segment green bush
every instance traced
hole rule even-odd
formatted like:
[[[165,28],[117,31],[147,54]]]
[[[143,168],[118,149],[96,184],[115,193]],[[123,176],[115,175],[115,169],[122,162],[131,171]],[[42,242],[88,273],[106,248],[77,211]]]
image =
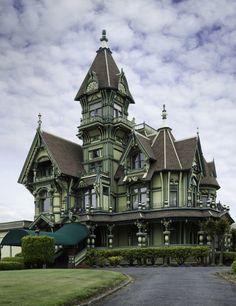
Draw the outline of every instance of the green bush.
[[[0,261],[0,270],[20,270],[24,268],[24,267],[23,263],[17,262],[4,261]]]
[[[50,237],[44,236],[26,236],[22,238],[22,252],[24,259],[25,264],[30,267],[41,267],[46,264],[53,263],[54,261],[54,254],[55,246],[54,239]]]
[[[121,256],[110,256],[112,257],[108,257],[108,260],[111,266],[115,266],[120,265],[120,264],[123,259],[123,257]]]
[[[232,264],[235,259],[236,261],[236,252],[224,252],[223,257],[223,263],[226,265],[230,265]]]
[[[170,257],[176,260],[177,264],[180,265],[184,264],[187,259],[191,256],[191,247],[171,247],[170,252]]]
[[[224,252],[223,255],[223,264],[226,265],[230,266],[236,258],[236,252]],[[220,253],[221,252],[216,252],[216,261],[217,265],[219,263]]]
[[[163,262],[169,261],[169,259],[175,260],[178,264],[182,264],[190,257],[194,259],[198,264],[203,263],[205,257],[209,255],[209,247],[203,246],[191,247],[187,247],[177,246],[173,247],[169,246],[169,247],[131,248],[109,249],[92,249],[87,252],[86,263],[90,265],[100,265],[100,260],[109,259],[107,258],[112,257],[121,256],[125,262],[132,266],[136,263],[136,264],[141,265],[149,263],[153,265],[156,263],[157,259],[162,259]]]
[[[204,262],[204,258],[208,256],[209,256],[210,251],[209,247],[205,246],[199,246],[195,247],[192,247],[191,250],[191,257],[192,255],[197,264],[203,264]]]
[[[24,258],[22,257],[4,257],[3,259],[2,257],[2,262],[15,262],[22,263],[23,265],[24,261]]]
[[[236,260],[234,260],[231,266],[233,271],[233,273],[235,273],[236,275]]]

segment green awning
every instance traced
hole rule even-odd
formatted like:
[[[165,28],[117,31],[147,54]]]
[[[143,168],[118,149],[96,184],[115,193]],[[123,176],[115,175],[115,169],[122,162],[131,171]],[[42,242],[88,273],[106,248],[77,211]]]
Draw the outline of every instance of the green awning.
[[[4,238],[2,239],[1,244],[2,245],[21,246],[21,241],[22,237],[29,235],[34,236],[47,236],[51,237],[55,239],[55,244],[58,245],[63,245],[67,246],[71,245],[75,245],[79,243],[89,236],[89,232],[86,226],[82,224],[76,223],[69,223],[71,224],[66,224],[61,227],[60,229],[55,232],[51,232],[41,231],[38,233],[32,230],[22,229],[18,229],[10,230]]]

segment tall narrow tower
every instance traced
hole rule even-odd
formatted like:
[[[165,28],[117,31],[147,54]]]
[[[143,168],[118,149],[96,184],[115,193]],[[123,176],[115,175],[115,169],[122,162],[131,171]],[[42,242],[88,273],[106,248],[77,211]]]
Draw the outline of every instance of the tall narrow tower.
[[[113,206],[116,190],[114,175],[117,169],[120,158],[125,148],[128,138],[134,123],[128,120],[128,108],[130,103],[134,103],[124,72],[119,70],[112,56],[112,53],[108,46],[108,41],[105,30],[103,30],[101,40],[101,45],[93,62],[75,98],[75,101],[80,101],[82,109],[82,116],[79,128],[78,137],[82,140],[83,156],[83,162],[85,174],[81,181],[88,182],[88,177],[94,177],[96,181],[93,186],[97,186],[97,197],[99,201],[96,205],[106,210],[108,204],[103,204],[103,193],[108,195],[109,206]]]

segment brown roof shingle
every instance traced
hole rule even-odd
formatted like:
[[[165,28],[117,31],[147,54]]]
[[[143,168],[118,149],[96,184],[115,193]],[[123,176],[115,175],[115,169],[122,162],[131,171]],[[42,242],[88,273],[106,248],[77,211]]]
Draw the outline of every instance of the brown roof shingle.
[[[118,84],[119,80],[120,72],[111,54],[112,52],[107,48],[100,48],[97,52],[97,54],[85,78],[80,87],[75,99],[77,102],[86,92],[86,88],[89,77],[91,72],[95,72],[98,80],[98,87],[99,89],[106,88],[110,88],[118,90]],[[127,88],[127,95],[130,99],[131,103],[134,103],[132,96],[129,90],[129,88]]]
[[[76,177],[79,177],[84,171],[82,164],[83,157],[82,150],[81,146],[77,144],[49,133],[42,131],[41,133],[42,139],[50,153],[52,157],[55,161],[61,173]]]

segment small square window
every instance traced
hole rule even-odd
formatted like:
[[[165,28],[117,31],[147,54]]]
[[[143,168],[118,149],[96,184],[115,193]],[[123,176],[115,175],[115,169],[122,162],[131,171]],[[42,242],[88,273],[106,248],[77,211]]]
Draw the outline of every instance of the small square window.
[[[89,158],[92,159],[99,158],[101,155],[101,149],[95,149],[89,152]]]
[[[104,195],[108,196],[109,194],[109,187],[105,187],[104,185],[103,190],[103,195]]]

